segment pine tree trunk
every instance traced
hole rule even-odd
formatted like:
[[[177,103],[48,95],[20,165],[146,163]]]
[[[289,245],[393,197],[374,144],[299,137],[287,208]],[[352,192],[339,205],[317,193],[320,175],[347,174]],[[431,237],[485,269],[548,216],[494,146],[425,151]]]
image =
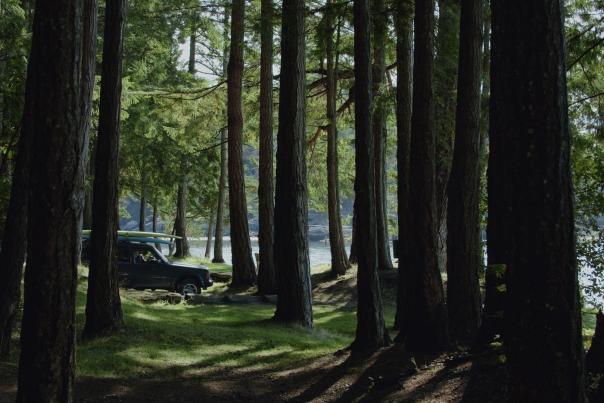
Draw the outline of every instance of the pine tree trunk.
[[[447,263],[447,186],[451,170],[455,132],[455,115],[459,48],[460,0],[439,0],[438,36],[436,42],[436,56],[434,77],[435,99],[436,165],[436,182],[437,242],[439,265],[441,271],[446,271]]]
[[[397,184],[398,210],[398,251],[399,261],[398,265],[399,277],[397,293],[397,307],[395,319],[395,328],[400,331],[407,316],[406,310],[410,306],[407,298],[409,294],[405,288],[409,285],[407,274],[412,269],[408,266],[409,256],[409,239],[412,235],[409,231],[409,225],[407,215],[410,193],[409,179],[412,100],[412,73],[413,55],[412,51],[413,13],[413,0],[399,0],[397,4],[396,14],[397,46],[397,81],[396,104],[397,138],[397,173],[398,177]]]
[[[408,315],[401,330],[401,337],[405,337],[409,351],[442,352],[448,345],[447,313],[445,305],[443,287],[438,264],[437,237],[437,202],[435,192],[436,171],[435,166],[435,147],[433,77],[434,0],[417,0],[415,12],[415,42],[413,80],[413,105],[411,129],[410,176],[410,193],[407,216],[409,232],[412,236],[408,237],[409,260],[405,264],[409,269],[406,275],[409,286],[405,288],[408,292]]]
[[[157,200],[156,202],[155,200],[153,204],[152,223],[152,232],[157,232],[158,216]]]
[[[373,351],[390,343],[383,317],[383,311],[378,272],[376,210],[375,175],[374,138],[372,132],[372,88],[370,20],[368,0],[354,0],[354,7],[355,114],[355,171],[356,175],[355,186],[355,201],[357,209],[357,221],[354,229],[359,245],[364,245],[357,250],[358,260],[357,291],[358,295],[357,310],[357,324],[355,338],[351,346],[352,351]]]
[[[174,227],[176,236],[180,237],[180,239],[176,239],[175,243],[176,245],[174,256],[178,258],[182,258],[190,256],[190,250],[187,237],[187,222],[186,217],[188,194],[188,180],[186,176],[182,178],[182,180],[178,187],[177,200],[177,214]]]
[[[118,185],[119,171],[118,165],[119,155],[122,55],[123,45],[123,30],[125,14],[125,2],[121,0],[108,1],[105,16],[105,23],[99,116],[99,127],[96,146],[95,173],[93,192],[93,220],[89,252],[90,262],[86,311],[86,318],[83,334],[86,338],[97,337],[116,330],[124,324],[118,285],[117,250],[118,211],[119,197]]]
[[[243,125],[242,102],[243,54],[244,26],[245,4],[244,0],[233,0],[232,4],[231,37],[230,55],[228,66],[228,170],[229,194],[230,229],[233,269],[232,286],[239,287],[251,286],[256,283],[257,277],[251,251],[245,188],[245,182],[243,164]]]
[[[226,128],[221,131],[221,165],[219,181],[219,190],[217,207],[216,218],[214,252],[214,256],[212,260],[213,263],[225,263],[222,252],[223,248],[223,234],[224,212],[224,205],[226,189],[227,173],[227,130]]]
[[[390,250],[390,241],[388,229],[387,204],[386,161],[386,145],[387,131],[386,122],[388,107],[385,85],[385,45],[387,38],[388,18],[385,7],[384,0],[371,0],[371,4],[373,39],[373,62],[372,69],[374,109],[372,120],[372,128],[375,146],[374,150],[375,168],[376,213],[377,235],[377,245],[378,269],[385,270],[393,268]]]
[[[515,401],[551,401],[584,402],[583,353],[575,242],[566,79],[563,2],[555,0],[536,0],[528,2],[516,2],[512,8],[507,2],[492,1],[492,50],[489,181],[489,236],[490,260],[507,266],[508,305],[505,314],[506,327],[504,340],[511,379],[512,397]]]
[[[213,263],[224,263],[223,252],[223,233],[224,211],[224,205],[227,182],[227,129],[226,127],[221,130],[220,167],[218,202],[217,206],[215,238]],[[229,10],[228,1],[225,1],[224,17],[223,22],[223,75],[225,80],[228,67],[228,59],[229,53],[228,49],[229,37]],[[225,111],[223,120],[227,121],[227,115]]]
[[[8,207],[4,233],[2,240],[0,274],[4,280],[0,283],[0,357],[8,356],[13,327],[16,323],[21,296],[21,283],[23,267],[27,245],[27,205],[29,181],[29,172],[28,168],[32,144],[31,121],[33,114],[31,103],[30,84],[32,80],[29,80],[26,90],[26,100],[22,120],[22,128],[19,141],[9,203]]]
[[[275,264],[277,269],[278,297],[275,319],[281,322],[294,322],[308,328],[313,327],[312,298],[308,243],[308,216],[305,120],[306,107],[305,60],[305,9],[303,0],[284,0],[282,12],[281,69],[279,101],[279,127],[277,141],[277,158],[275,216]]]
[[[145,231],[146,211],[146,185],[147,177],[146,179],[147,174],[143,165],[141,175],[140,203],[139,216],[139,231]]]
[[[206,258],[210,258],[210,256],[212,245],[212,232],[214,225],[214,213],[210,211],[209,223],[208,221],[207,238],[207,239],[204,257],[205,256]]]
[[[91,229],[92,225],[92,211],[93,187],[92,183],[94,178],[94,147],[90,147],[88,162],[86,187],[85,188],[85,201],[83,215],[83,229]]]
[[[327,87],[326,91],[328,128],[327,151],[328,208],[329,226],[329,237],[331,256],[331,273],[334,277],[345,274],[350,265],[346,253],[342,228],[340,208],[339,182],[338,141],[337,116],[336,105],[337,83],[335,72],[337,68],[337,62],[334,53],[335,9],[332,0],[328,0],[326,6],[326,23],[327,29],[326,54],[327,64],[326,68],[327,76]],[[336,43],[337,47],[339,43],[339,28]]]
[[[72,402],[75,365],[75,305],[82,218],[87,139],[82,129],[86,106],[81,102],[91,102],[90,98],[84,100],[82,96],[87,91],[87,84],[82,85],[82,56],[88,54],[89,50],[82,52],[82,17],[83,1],[58,0],[53,2],[36,2],[35,18],[27,78],[26,107],[23,131],[31,138],[31,159],[28,192],[28,238],[27,267],[25,275],[25,301],[22,325],[17,402]]]
[[[274,241],[274,192],[273,169],[273,72],[273,0],[263,0],[261,4],[261,72],[260,97],[259,185],[258,189],[259,207],[259,245],[258,290],[259,294],[275,294],[277,290],[273,245]]]
[[[352,230],[352,236],[349,257],[349,264],[358,264],[358,241],[357,241],[354,228],[355,228],[357,220],[357,204],[355,199],[353,206]],[[355,182],[356,184],[356,177]]]
[[[449,315],[449,328],[452,340],[462,344],[471,345],[475,338],[481,322],[481,303],[479,283],[479,272],[482,268],[482,248],[480,237],[479,201],[480,197],[480,152],[481,134],[480,127],[482,55],[482,0],[461,0],[460,44],[455,144],[451,173],[448,185],[447,229],[453,236],[448,237],[447,294],[447,303]]]

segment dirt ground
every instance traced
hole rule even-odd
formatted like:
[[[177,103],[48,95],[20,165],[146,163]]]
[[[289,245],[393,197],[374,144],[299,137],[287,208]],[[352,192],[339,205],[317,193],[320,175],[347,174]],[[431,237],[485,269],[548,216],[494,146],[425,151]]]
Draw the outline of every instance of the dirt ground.
[[[505,402],[507,375],[496,350],[472,354],[458,351],[438,356],[415,356],[413,361],[401,345],[395,344],[370,356],[351,356],[347,350],[299,363],[294,368],[243,368],[235,370],[218,366],[188,371],[186,376],[175,376],[167,371],[150,379],[116,379],[77,377],[75,388],[75,401],[80,403],[131,402],[372,402]],[[353,273],[335,281],[320,273],[314,280],[314,303],[346,307],[354,306],[355,297],[355,281]],[[0,403],[15,401],[17,368],[4,366],[0,379]],[[396,286],[396,274],[385,273],[382,280],[386,301],[392,301]]]

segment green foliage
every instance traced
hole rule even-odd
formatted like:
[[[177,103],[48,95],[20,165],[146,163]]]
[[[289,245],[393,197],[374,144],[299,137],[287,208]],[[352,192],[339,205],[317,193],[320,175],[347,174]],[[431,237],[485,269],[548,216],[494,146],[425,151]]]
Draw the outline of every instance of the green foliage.
[[[583,295],[589,305],[600,307],[604,306],[604,212],[604,31],[604,1],[574,0],[567,5],[567,26],[569,107],[573,140],[573,172],[577,227],[577,246],[578,258],[582,271],[581,275]]]

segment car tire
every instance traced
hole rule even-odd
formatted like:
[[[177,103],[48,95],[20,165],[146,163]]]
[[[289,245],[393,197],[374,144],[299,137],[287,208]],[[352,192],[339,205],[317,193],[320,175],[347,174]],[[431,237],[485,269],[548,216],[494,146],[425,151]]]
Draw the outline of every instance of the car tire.
[[[202,291],[198,280],[194,278],[186,278],[179,281],[176,285],[176,291],[182,295],[193,294],[198,294]]]

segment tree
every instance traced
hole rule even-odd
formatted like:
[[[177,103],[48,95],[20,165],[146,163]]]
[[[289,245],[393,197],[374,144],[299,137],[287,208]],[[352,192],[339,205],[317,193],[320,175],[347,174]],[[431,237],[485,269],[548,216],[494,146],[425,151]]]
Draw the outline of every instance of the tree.
[[[437,242],[439,265],[440,270],[444,272],[447,266],[447,186],[451,170],[455,132],[455,117],[459,47],[460,0],[438,0],[438,34],[436,38],[436,57],[434,71],[434,113],[436,144],[436,177],[435,186],[436,192]]]
[[[329,237],[331,256],[331,274],[336,276],[345,274],[350,265],[346,253],[342,228],[340,208],[339,175],[337,112],[336,105],[337,81],[335,72],[338,68],[338,57],[334,55],[335,7],[332,0],[328,0],[326,6],[325,19],[327,34],[325,47],[326,59],[326,74],[327,82],[326,89],[328,126],[327,131],[327,170]],[[339,27],[335,46],[339,46]]]
[[[354,351],[373,351],[390,343],[383,317],[383,311],[377,267],[378,263],[377,256],[376,197],[374,186],[375,173],[374,142],[371,123],[372,113],[371,35],[370,31],[369,0],[354,0],[354,6],[355,110],[355,147],[356,157],[355,202],[357,209],[357,219],[354,229],[359,244],[364,246],[357,249],[358,257],[357,291],[358,295],[357,310],[357,324],[355,338],[350,348]]]
[[[118,166],[120,126],[123,35],[125,12],[125,4],[123,0],[115,0],[106,2],[105,23],[99,116],[99,127],[96,146],[95,173],[93,193],[93,218],[89,252],[90,258],[86,312],[86,320],[83,332],[85,337],[96,337],[115,330],[122,326],[123,320],[118,284],[117,257],[118,204],[119,200],[118,182],[119,170]]]
[[[220,152],[220,166],[219,189],[216,218],[214,253],[213,263],[224,263],[223,253],[222,255],[223,236],[224,204],[226,190],[227,174],[227,127],[222,127],[220,138],[221,143]],[[229,50],[228,46],[229,32],[229,8],[225,0],[223,26],[223,67],[222,72],[223,78],[226,78],[228,63]],[[228,119],[225,114],[225,121]]]
[[[303,0],[284,0],[282,11],[281,68],[279,102],[279,128],[277,138],[277,160],[275,206],[275,264],[277,268],[278,298],[275,319],[281,322],[294,322],[311,329],[313,325],[312,299],[307,232],[308,228],[308,203],[307,199],[305,115],[306,111],[305,56],[305,9]]]
[[[386,125],[387,111],[387,92],[385,84],[385,44],[387,39],[388,17],[385,7],[384,0],[371,0],[373,40],[373,63],[372,67],[374,110],[372,117],[372,127],[375,146],[374,150],[375,166],[376,217],[377,229],[377,248],[378,266],[380,270],[392,269],[387,213],[386,168],[386,145],[387,129]]]
[[[243,139],[243,125],[242,102],[243,54],[245,0],[233,0],[232,5],[231,32],[231,42],[227,76],[228,98],[228,170],[229,195],[230,229],[233,269],[232,286],[250,286],[256,283],[257,278],[254,264],[251,253],[249,233],[242,151]]]
[[[82,86],[82,55],[89,52],[82,52],[82,16],[83,1],[61,0],[54,2],[36,2],[31,52],[28,66],[26,104],[23,132],[31,138],[28,197],[28,246],[25,276],[25,300],[22,325],[17,402],[34,402],[71,401],[75,366],[75,302],[80,244],[87,143],[87,138],[82,130],[83,111],[82,98],[86,85]]]
[[[212,245],[212,233],[214,225],[214,212],[212,211],[211,210],[210,214],[207,231],[206,233],[207,235],[207,239],[205,252],[204,256],[207,258],[211,257],[210,256]]]
[[[409,286],[404,289],[408,292],[407,300],[408,306],[405,312],[409,316],[405,319],[400,338],[406,339],[407,347],[412,351],[443,351],[448,345],[448,325],[442,281],[438,265],[437,250],[437,230],[435,184],[435,134],[433,118],[434,106],[433,83],[433,50],[434,0],[417,0],[415,6],[415,41],[413,79],[413,105],[411,125],[410,190],[407,214],[408,230],[413,236],[408,236],[408,261],[403,262]]]
[[[449,317],[449,328],[452,340],[469,345],[474,341],[481,322],[481,302],[479,282],[479,272],[482,267],[482,246],[480,238],[480,219],[479,214],[480,182],[481,136],[480,123],[482,63],[482,0],[461,0],[461,15],[459,57],[458,90],[456,116],[456,129],[454,150],[451,173],[448,186],[447,230],[453,236],[447,237],[447,272],[448,276],[447,295],[447,302]]]
[[[145,166],[143,165],[141,174],[140,195],[139,221],[139,231],[145,231],[146,211],[146,192],[147,172]]]
[[[396,5],[395,19],[397,38],[397,46],[396,50],[397,66],[396,112],[397,132],[397,189],[398,211],[398,233],[399,279],[397,291],[397,307],[395,319],[395,329],[401,330],[406,316],[404,312],[409,306],[407,298],[410,293],[404,290],[409,284],[406,276],[412,268],[407,265],[409,257],[408,240],[411,236],[407,214],[410,192],[409,178],[412,100],[412,69],[413,55],[412,50],[413,0],[399,0]]]
[[[178,186],[176,217],[174,225],[174,234],[179,237],[175,241],[176,247],[174,256],[180,258],[190,256],[190,251],[188,241],[186,234],[186,228],[187,222],[186,216],[188,195],[189,187],[187,175],[183,175]]]
[[[273,99],[272,95],[273,87],[273,4],[272,0],[262,0],[261,5],[261,45],[260,122],[259,145],[259,184],[258,189],[259,209],[259,245],[258,290],[259,294],[274,294],[277,290],[273,245],[274,241],[274,208],[273,163]]]
[[[518,2],[512,7],[507,3],[492,1],[492,48],[489,181],[488,185],[489,201],[488,231],[489,261],[507,265],[507,309],[505,313],[506,328],[504,338],[511,378],[512,398],[518,401],[585,401],[583,374],[583,354],[575,245],[575,233],[571,176],[563,16],[563,2],[554,0],[538,0],[529,2]]]

